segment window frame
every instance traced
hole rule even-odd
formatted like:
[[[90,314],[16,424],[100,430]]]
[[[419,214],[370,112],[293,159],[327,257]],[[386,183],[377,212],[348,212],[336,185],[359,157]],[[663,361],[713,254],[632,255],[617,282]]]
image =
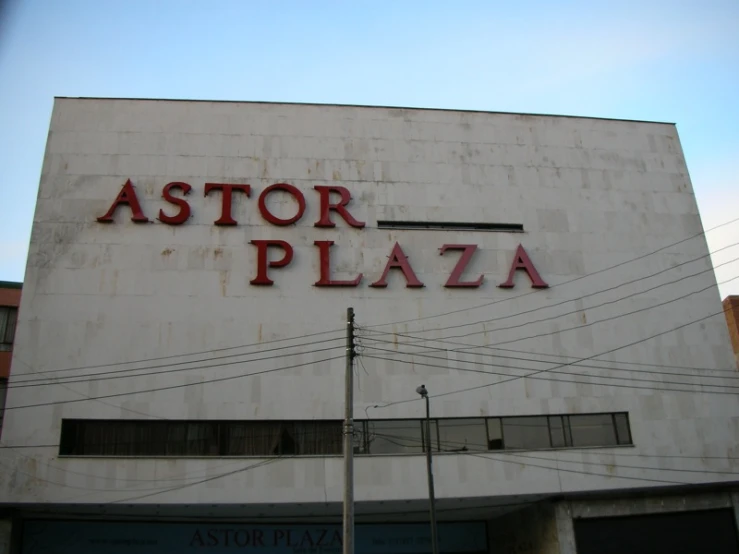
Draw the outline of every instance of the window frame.
[[[3,331],[0,335],[0,351],[11,351],[14,344],[17,326],[19,310],[17,306],[0,305],[0,322],[4,317],[4,321],[0,325]],[[8,338],[8,329],[12,329],[12,332]],[[12,320],[12,326],[9,324]]]
[[[59,456],[82,457],[122,457],[183,458],[240,457],[261,458],[278,456],[338,456],[343,454],[343,420],[176,420],[169,422],[153,420],[122,419],[116,420],[68,418],[61,421]],[[528,415],[431,418],[432,447],[436,452],[452,454],[469,452],[528,451],[559,449],[595,449],[634,446],[632,428],[628,411],[567,414],[536,414]],[[426,418],[384,418],[376,419],[354,420],[355,435],[354,454],[361,456],[379,456],[420,455],[426,452]],[[230,442],[235,439],[229,435],[229,426],[270,424],[285,424],[298,435],[302,424],[306,432],[315,431],[315,439],[298,438],[308,454],[301,453],[299,447],[293,454],[252,454],[234,451]],[[151,453],[145,441],[138,440],[137,436],[149,436],[154,430],[122,428],[127,424],[153,426],[164,423],[181,424],[209,424],[214,426],[214,432],[206,435],[213,444],[205,445],[199,453],[197,448],[190,449],[189,430],[185,427],[182,441],[170,443],[166,437],[161,452]],[[577,446],[573,444],[571,416],[609,416],[616,444]],[[511,448],[505,430],[506,419],[543,418],[547,426],[548,446],[537,447]],[[406,439],[419,446],[401,446],[411,451],[373,452],[370,439],[373,424],[382,424],[389,422],[403,422],[411,428],[417,426],[417,431]],[[485,430],[485,446],[459,442],[460,449],[442,449],[441,430],[445,423],[459,420],[480,421]],[[106,441],[85,443],[85,424],[93,427],[96,423],[104,425],[97,432],[103,437],[107,432],[114,439],[119,434],[128,434],[139,444],[134,453],[105,453]],[[560,422],[565,445],[553,446],[553,422]],[[493,424],[498,425],[500,448],[492,448],[491,428]],[[318,432],[317,425],[325,424],[331,427]],[[167,452],[180,449],[185,450],[183,454]],[[90,426],[90,434],[95,435],[95,428]],[[170,431],[166,429],[162,433],[167,437]],[[111,427],[106,432],[105,423]],[[89,453],[95,449],[99,453]]]

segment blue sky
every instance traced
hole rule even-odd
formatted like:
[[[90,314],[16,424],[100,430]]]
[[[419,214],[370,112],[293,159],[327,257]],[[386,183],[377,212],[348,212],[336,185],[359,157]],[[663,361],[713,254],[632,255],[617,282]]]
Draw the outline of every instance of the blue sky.
[[[0,193],[0,280],[22,280],[40,170],[54,96],[152,97],[366,104],[565,114],[677,122],[706,229],[739,216],[739,2],[714,0],[533,2],[461,1],[321,2],[142,0],[11,0],[0,19]],[[708,235],[711,250],[739,241],[739,222]],[[717,270],[719,282],[739,274],[738,262]],[[730,249],[714,257],[715,265],[737,257],[739,249]],[[722,296],[739,293],[739,280],[721,287]]]

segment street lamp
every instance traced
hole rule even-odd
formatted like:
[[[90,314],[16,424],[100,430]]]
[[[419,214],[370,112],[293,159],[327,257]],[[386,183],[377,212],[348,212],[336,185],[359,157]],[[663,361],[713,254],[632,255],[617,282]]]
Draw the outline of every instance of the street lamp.
[[[426,405],[426,439],[425,437],[426,448],[427,468],[428,482],[430,519],[431,529],[432,554],[438,554],[438,543],[436,519],[435,505],[434,484],[432,468],[432,454],[430,421],[430,406],[427,388],[423,384],[415,390],[425,401]]]

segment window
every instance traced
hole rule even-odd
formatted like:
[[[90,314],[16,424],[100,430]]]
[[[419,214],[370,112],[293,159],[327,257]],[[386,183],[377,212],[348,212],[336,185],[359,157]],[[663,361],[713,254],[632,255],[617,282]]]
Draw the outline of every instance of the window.
[[[551,443],[551,447],[563,447],[570,443],[569,438],[569,433],[566,433],[566,428],[564,424],[562,416],[549,416],[549,428]]]
[[[571,445],[577,447],[583,447],[619,444],[617,438],[615,425],[611,414],[597,414],[595,415],[576,415],[564,416],[569,420],[569,424],[572,440]]]
[[[473,450],[487,450],[488,441],[485,420],[481,418],[474,419],[454,419],[438,420],[439,450],[448,452]]]
[[[486,420],[487,432],[487,442],[489,450],[500,450],[504,448],[503,441],[501,418],[489,418]]]
[[[0,379],[0,438],[1,436],[2,428],[4,417],[4,413],[6,401],[7,388],[8,380],[6,379]]]
[[[617,433],[618,443],[621,445],[632,444],[632,440],[628,418],[627,414],[623,413],[618,413],[613,415]]]
[[[18,309],[16,307],[0,306],[0,351],[6,351],[11,350],[14,338],[17,320]]]
[[[416,453],[424,453],[425,436],[422,420],[371,420],[366,422],[365,441],[365,452],[369,454]],[[432,445],[435,441],[436,429],[432,420]]]
[[[537,416],[533,417],[514,417],[502,418],[503,426],[504,448],[509,449],[538,449],[551,447],[551,440],[549,430],[548,418],[545,416]]]
[[[343,451],[343,422],[338,420],[315,420],[293,421],[271,420],[249,421],[63,420],[59,454],[75,456],[252,456],[261,457],[282,456],[341,455]],[[457,452],[499,450],[530,450],[555,448],[604,447],[631,444],[632,438],[627,413],[431,419],[431,448],[438,452]],[[367,455],[386,454],[421,454],[427,450],[426,419],[393,419],[354,421],[354,453]],[[0,381],[0,402],[2,398],[2,381]]]
[[[193,422],[155,421],[119,421],[63,420],[60,453],[64,455],[154,456],[258,456],[321,455],[340,454],[342,450],[342,432],[340,422],[311,421],[301,422],[277,421],[228,422],[208,421]]]

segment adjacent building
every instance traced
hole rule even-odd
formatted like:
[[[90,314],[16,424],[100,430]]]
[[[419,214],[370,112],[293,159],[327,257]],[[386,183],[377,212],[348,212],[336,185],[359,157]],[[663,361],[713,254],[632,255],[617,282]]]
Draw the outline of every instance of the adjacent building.
[[[2,435],[2,427],[4,416],[4,411],[8,380],[10,375],[13,345],[22,286],[22,283],[0,281],[0,439]]]
[[[739,367],[739,296],[735,295],[726,297],[723,301],[723,304],[730,337],[738,369]]]
[[[332,105],[58,98],[54,106],[38,197],[14,353],[3,437],[0,495],[6,537],[18,553],[227,551],[238,548],[268,553],[341,552],[342,453],[347,307],[356,310],[354,417],[356,553],[430,553],[425,448],[432,448],[441,553],[525,552],[554,554],[698,552],[708,554],[736,553],[739,500],[739,380],[696,201],[674,124],[535,115]],[[425,407],[415,391],[421,383],[430,390],[431,444],[427,445]]]

